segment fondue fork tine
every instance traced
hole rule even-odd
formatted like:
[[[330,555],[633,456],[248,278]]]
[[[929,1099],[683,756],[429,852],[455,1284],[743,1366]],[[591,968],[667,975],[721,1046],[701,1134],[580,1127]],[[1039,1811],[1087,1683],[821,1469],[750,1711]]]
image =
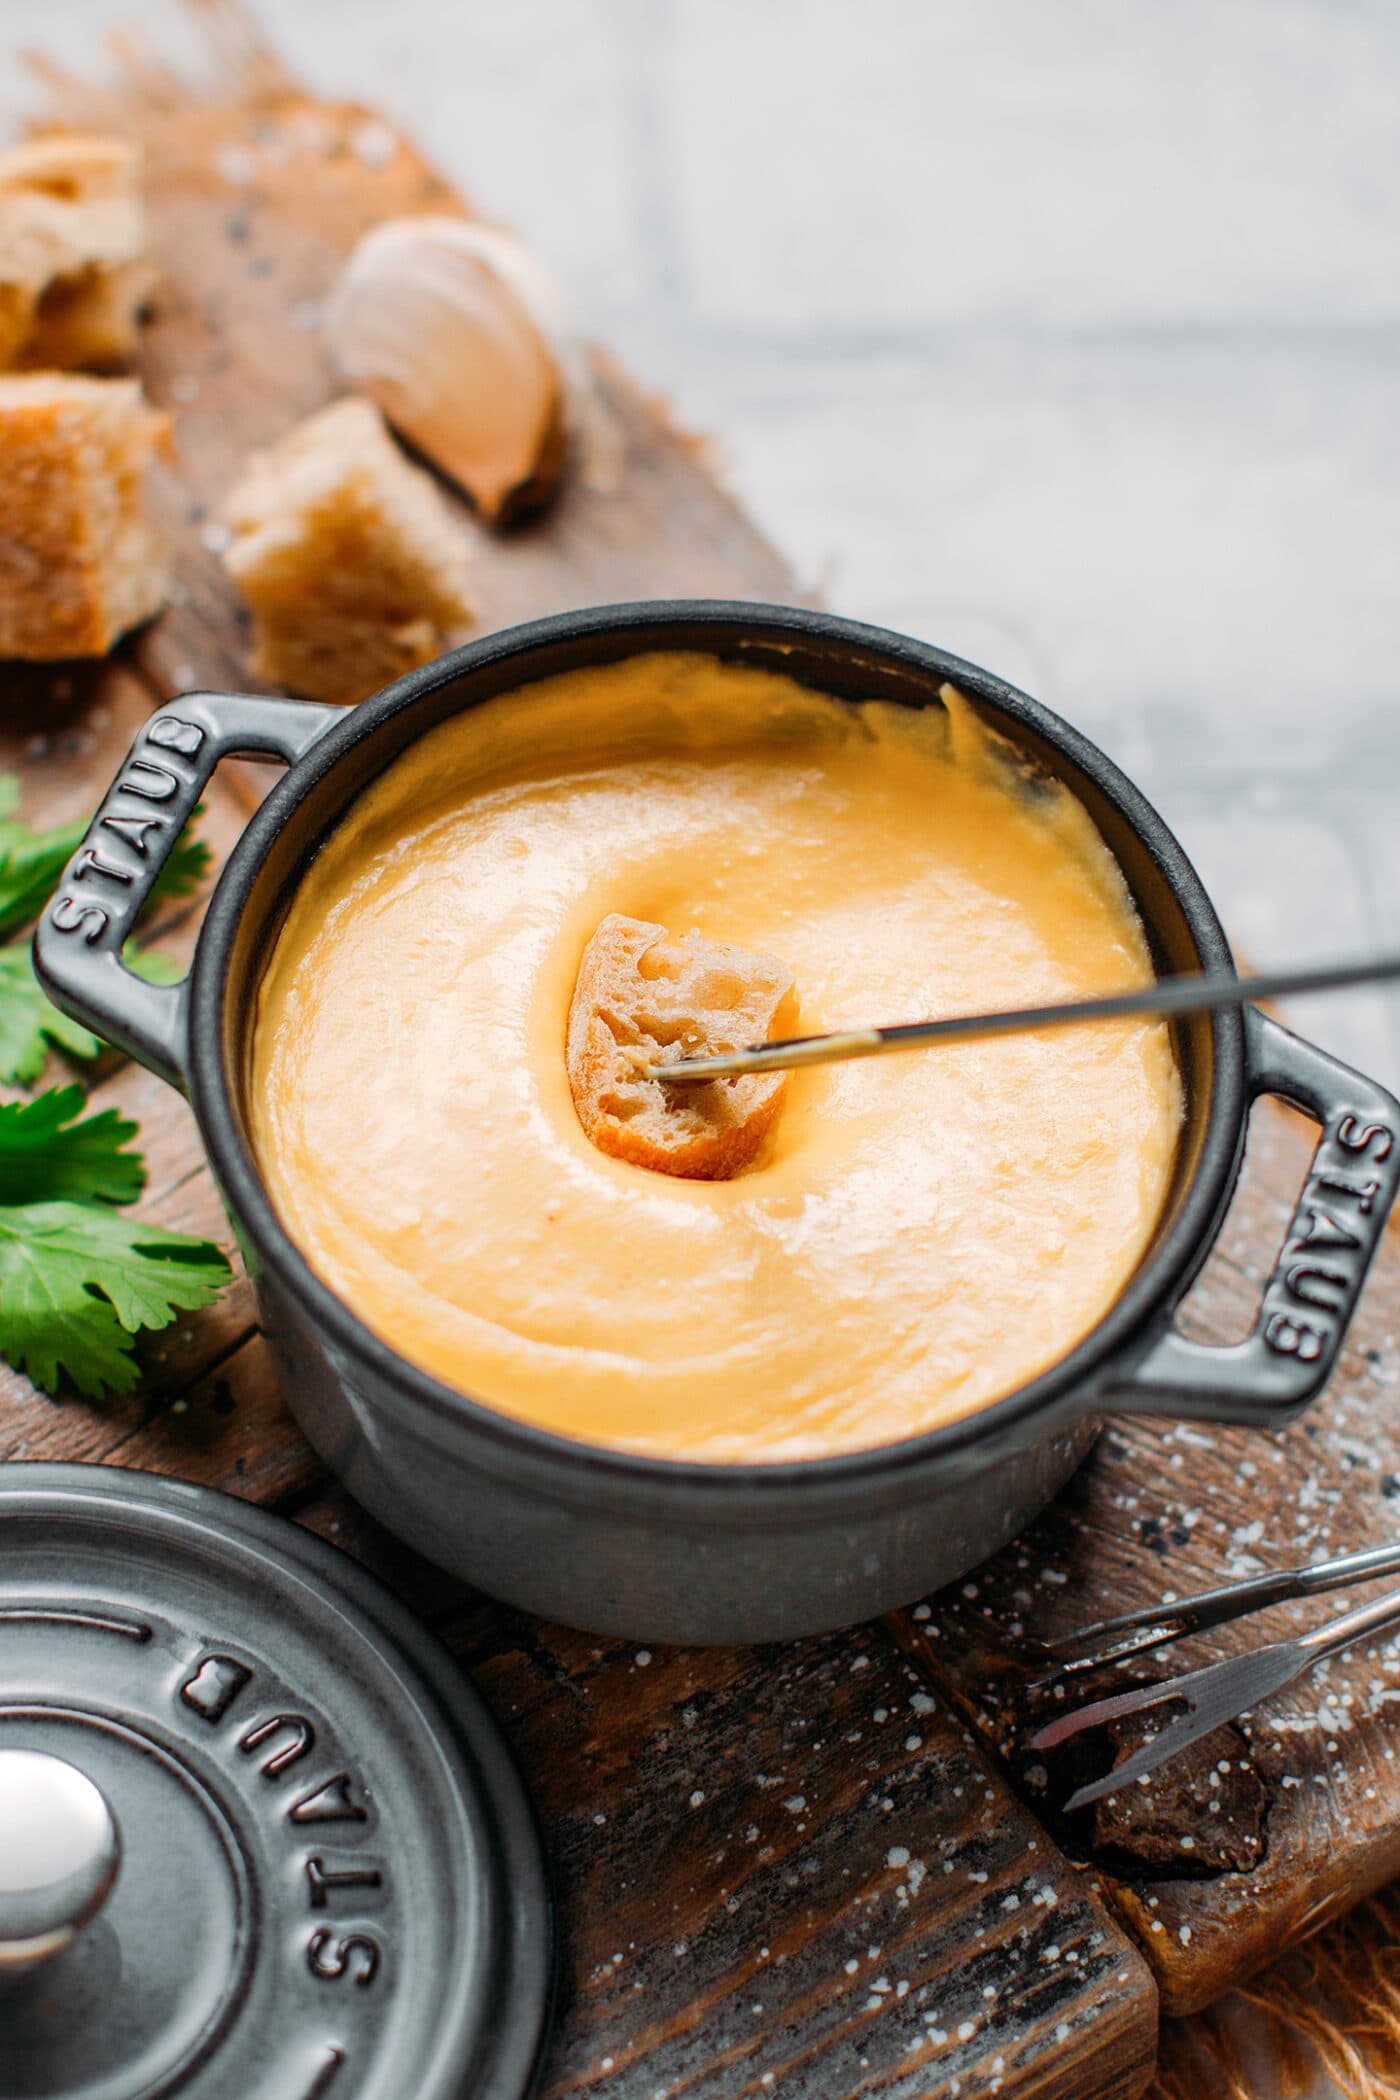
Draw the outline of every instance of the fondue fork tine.
[[[1217,1625],[1235,1621],[1282,1602],[1351,1587],[1386,1574],[1400,1573],[1400,1546],[1398,1542],[1243,1579],[1167,1604],[1152,1606],[1097,1622],[1045,1645],[1057,1666],[1041,1682],[1083,1673],[1146,1652]]]
[[[1098,1725],[1169,1704],[1184,1703],[1187,1710],[1103,1777],[1077,1789],[1064,1804],[1066,1813],[1112,1794],[1152,1772],[1195,1741],[1275,1695],[1320,1662],[1345,1650],[1357,1641],[1400,1622],[1400,1592],[1391,1592],[1305,1635],[1225,1659],[1183,1675],[1092,1702],[1042,1727],[1030,1740],[1031,1749],[1050,1750]]]
[[[1168,1017],[1248,1004],[1290,994],[1333,991],[1368,982],[1400,978],[1400,954],[1242,977],[1223,973],[1182,974],[1122,993],[1074,1001],[774,1041],[731,1052],[645,1065],[642,1076],[672,1084],[698,1084],[717,1079],[777,1071],[1121,1017]]]

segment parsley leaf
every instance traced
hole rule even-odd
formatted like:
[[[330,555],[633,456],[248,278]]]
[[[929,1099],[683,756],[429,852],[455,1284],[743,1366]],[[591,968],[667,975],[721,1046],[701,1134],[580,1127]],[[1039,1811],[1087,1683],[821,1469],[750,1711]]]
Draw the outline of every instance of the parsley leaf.
[[[7,813],[14,803],[7,784],[13,776],[0,776],[5,784],[5,800],[0,803],[0,897],[0,940],[5,940],[38,917],[58,881],[66,862],[79,845],[88,825],[86,818],[42,832],[33,832],[27,824]]]
[[[206,807],[201,803],[194,808],[188,823],[172,850],[147,899],[146,910],[162,900],[183,898],[192,894],[207,874],[212,862],[212,851],[206,842],[193,836],[191,828],[204,813]]]
[[[133,940],[123,945],[123,961],[134,974],[155,985],[170,985],[180,982],[185,974],[184,967],[173,957],[157,949],[140,948]]]
[[[41,1388],[52,1393],[63,1370],[83,1394],[95,1396],[105,1389],[128,1392],[137,1382],[138,1368],[131,1353],[132,1338],[141,1328],[160,1329],[180,1311],[208,1304],[231,1278],[228,1264],[218,1247],[103,1208],[67,1201],[45,1201],[0,1207],[0,1350]]]
[[[7,940],[38,917],[58,881],[64,866],[83,838],[89,820],[84,818],[39,832],[15,815],[20,792],[15,775],[0,773],[0,941]],[[192,836],[190,827],[205,812],[202,804],[196,807],[149,894],[145,910],[161,901],[186,897],[195,891],[208,872],[213,858],[207,843]]]
[[[50,1004],[33,973],[29,942],[0,946],[0,1082],[29,1085],[38,1077],[44,1063],[47,1044],[54,1043],[78,1059],[93,1059],[103,1047],[97,1037]]]
[[[0,773],[0,1083],[30,1085],[39,1077],[50,1043],[79,1059],[95,1059],[103,1046],[98,1038],[51,1006],[33,974],[28,943],[11,942],[11,936],[38,916],[84,831],[85,820],[37,833],[18,817],[19,782],[13,774]],[[147,901],[146,909],[161,900],[191,895],[207,874],[212,861],[210,847],[185,827]],[[183,973],[170,958],[128,942],[122,954],[129,968],[152,983],[176,983]],[[202,803],[193,813],[190,824],[204,812]]]
[[[178,1314],[210,1303],[232,1279],[229,1264],[218,1246],[119,1213],[116,1206],[134,1201],[146,1184],[145,1158],[129,1148],[138,1128],[113,1108],[84,1118],[81,1087],[52,1088],[31,1101],[0,1104],[0,1354],[50,1393],[64,1374],[86,1395],[132,1390],[140,1373],[131,1349],[139,1330],[165,1328]],[[51,1006],[33,974],[30,943],[11,939],[37,917],[86,828],[86,820],[36,833],[17,814],[20,790],[14,776],[0,773],[0,945],[0,1000],[0,1081],[29,1084],[39,1075],[50,1042],[85,1060],[99,1054],[99,1039]],[[184,831],[146,902],[188,896],[211,866],[210,849]],[[122,954],[129,967],[153,983],[173,983],[183,973],[173,958],[126,943]]]
[[[138,1128],[112,1108],[78,1122],[86,1102],[82,1087],[72,1084],[49,1090],[29,1102],[0,1105],[0,1207],[59,1201],[114,1205],[134,1201],[146,1184],[143,1155],[125,1150]]]
[[[29,942],[0,946],[0,1083],[30,1085],[40,1074],[50,1042],[79,1060],[93,1060],[103,1049],[102,1041],[79,1023],[62,1014],[49,1001],[33,973]],[[145,949],[128,940],[123,949],[123,961],[137,975],[153,983],[164,985],[180,982],[184,972],[180,962],[156,949]]]

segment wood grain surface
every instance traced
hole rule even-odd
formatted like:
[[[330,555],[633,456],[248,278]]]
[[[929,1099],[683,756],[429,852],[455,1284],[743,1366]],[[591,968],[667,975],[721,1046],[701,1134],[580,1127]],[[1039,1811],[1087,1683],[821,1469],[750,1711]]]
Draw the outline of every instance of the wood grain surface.
[[[564,1987],[542,2091],[647,2100],[659,2092],[725,2100],[744,2094],[1013,2094],[1053,2100],[1140,2092],[1155,2059],[1156,1993],[1148,1968],[1084,1875],[1072,1868],[884,1626],[780,1650],[653,1653],[535,1623],[456,1586],[381,1532],[334,1488],[286,1412],[244,1280],[220,1304],[145,1341],[140,1392],[101,1404],[41,1396],[0,1366],[0,1457],[127,1464],[224,1487],[304,1521],[377,1568],[448,1641],[489,1697],[520,1758],[543,1824],[562,1920]],[[205,104],[134,49],[110,91],[51,78],[52,111],[61,121],[106,124],[143,136],[164,290],[141,355],[148,391],[176,410],[179,466],[164,495],[180,546],[177,593],[167,613],[107,665],[5,670],[0,762],[22,776],[26,814],[42,822],[94,805],[138,724],[156,701],[190,686],[247,688],[245,618],[217,560],[217,503],[250,448],[275,437],[334,392],[317,333],[320,303],[356,234],[390,213],[455,202],[407,145],[363,109],[316,104],[297,92],[226,6],[204,5],[224,93]],[[574,479],[548,518],[504,538],[478,537],[477,596],[485,629],[573,604],[668,594],[793,598],[793,579],[702,468],[695,445],[605,357],[600,380],[624,447],[620,475]],[[231,1240],[185,1103],[142,1070],[109,1056],[92,1072],[91,1101],[138,1117],[151,1176],[141,1208],[170,1225]],[[205,836],[225,851],[265,776],[251,767],[225,767],[208,792]],[[164,946],[192,945],[198,908],[170,919]]]
[[[1393,1540],[1400,1517],[1400,1353],[1396,1337],[1400,1264],[1393,1230],[1384,1245],[1337,1375],[1313,1409],[1282,1436],[1211,1426],[1119,1421],[1109,1428],[1088,1464],[1040,1521],[968,1582],[935,1600],[933,1617],[917,1626],[922,1656],[985,1739],[997,1745],[1025,1798],[1046,1809],[1040,1765],[1021,1750],[1029,1710],[1023,1675],[1036,1669],[1035,1642],[1101,1617],[1244,1575]],[[1048,1818],[1072,1854],[1098,1863],[1115,1906],[1153,1964],[1167,2013],[1195,2011],[1400,1870],[1400,1640],[1393,1635],[1362,1644],[1160,1773],[1114,1812],[1102,1807],[1068,1827]],[[1256,1111],[1247,1170],[1220,1246],[1191,1299],[1191,1327],[1204,1338],[1229,1339],[1245,1331],[1303,1174],[1309,1141],[1306,1126],[1267,1108]],[[1385,1589],[1384,1582],[1334,1600],[1291,1604],[1155,1656],[1138,1674],[1145,1680],[1303,1630]]]

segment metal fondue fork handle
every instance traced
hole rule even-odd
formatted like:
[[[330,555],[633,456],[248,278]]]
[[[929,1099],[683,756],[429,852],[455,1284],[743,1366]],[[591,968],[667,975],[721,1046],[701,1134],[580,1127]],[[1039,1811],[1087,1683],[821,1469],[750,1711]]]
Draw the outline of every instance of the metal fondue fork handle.
[[[843,1061],[1121,1017],[1186,1015],[1224,1007],[1238,1007],[1292,993],[1333,991],[1364,983],[1400,977],[1400,954],[1342,963],[1307,966],[1250,977],[1227,973],[1174,975],[1126,992],[1059,1003],[775,1041],[721,1054],[695,1056],[646,1065],[641,1076],[674,1085]]]
[[[1400,1541],[1317,1562],[1253,1576],[1166,1604],[1150,1606],[1096,1623],[1045,1644],[1058,1667],[1048,1675],[1059,1678],[1081,1673],[1145,1652],[1209,1628],[1243,1618],[1279,1602],[1331,1592],[1400,1571]]]
[[[1359,1640],[1400,1623],[1400,1592],[1391,1592],[1305,1635],[1268,1645],[1251,1653],[1228,1658],[1182,1676],[1091,1703],[1046,1725],[1030,1739],[1031,1749],[1052,1749],[1090,1728],[1164,1705],[1184,1703],[1186,1711],[1103,1777],[1078,1789],[1064,1804],[1066,1813],[1116,1793],[1150,1773],[1195,1741],[1275,1695],[1320,1662],[1344,1651]]]

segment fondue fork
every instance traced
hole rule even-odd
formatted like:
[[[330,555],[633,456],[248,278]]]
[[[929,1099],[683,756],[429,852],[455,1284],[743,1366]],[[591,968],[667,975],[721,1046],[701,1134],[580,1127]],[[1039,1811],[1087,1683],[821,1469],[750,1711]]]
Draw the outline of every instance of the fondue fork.
[[[1175,1016],[1244,1005],[1289,994],[1332,991],[1368,982],[1400,978],[1400,954],[1241,977],[1232,973],[1182,974],[1118,994],[1047,1005],[780,1040],[725,1053],[647,1064],[642,1076],[673,1086],[856,1059],[1081,1023],[1133,1016]]]
[[[1092,1624],[1044,1645],[1046,1654],[1057,1666],[1036,1682],[1049,1683],[1128,1659],[1221,1624],[1241,1619],[1279,1603],[1345,1589],[1387,1574],[1400,1574],[1400,1544],[1396,1542],[1282,1570],[1252,1576],[1183,1599],[1144,1608]]]
[[[1092,1702],[1042,1727],[1030,1740],[1031,1749],[1050,1750],[1095,1726],[1167,1705],[1185,1704],[1185,1711],[1104,1776],[1077,1789],[1063,1805],[1066,1813],[1118,1792],[1152,1772],[1194,1742],[1278,1693],[1320,1662],[1344,1651],[1359,1640],[1400,1623],[1400,1592],[1392,1592],[1299,1637],[1273,1642],[1255,1651],[1221,1660],[1183,1675]]]

